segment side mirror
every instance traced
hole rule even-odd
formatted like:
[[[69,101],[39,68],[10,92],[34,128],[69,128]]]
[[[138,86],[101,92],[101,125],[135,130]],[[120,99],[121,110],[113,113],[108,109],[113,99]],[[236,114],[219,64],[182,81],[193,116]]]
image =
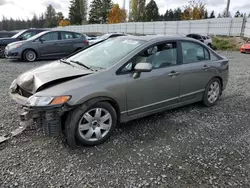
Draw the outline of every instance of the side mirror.
[[[24,39],[21,35],[19,38],[19,40],[23,40]]]
[[[152,68],[152,64],[148,63],[144,63],[143,62],[136,64],[136,65],[134,69],[135,73],[133,74],[133,78],[135,78],[135,79],[140,77],[141,72],[151,72],[153,67]]]
[[[45,40],[43,38],[39,38],[39,40],[42,44]]]

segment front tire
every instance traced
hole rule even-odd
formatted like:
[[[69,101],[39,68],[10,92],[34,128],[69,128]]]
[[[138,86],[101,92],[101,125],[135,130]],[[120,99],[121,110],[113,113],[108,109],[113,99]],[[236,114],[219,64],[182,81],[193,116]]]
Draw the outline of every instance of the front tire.
[[[205,92],[203,96],[203,100],[202,101],[204,105],[210,107],[208,106],[212,106],[216,104],[221,94],[222,89],[222,85],[220,80],[218,78],[214,78],[207,84],[207,88],[206,86]]]
[[[0,46],[0,58],[4,58],[6,56],[4,54],[5,46]]]
[[[23,54],[23,60],[29,62],[34,62],[35,61],[37,57],[36,53],[32,50],[25,50]]]
[[[75,135],[76,139],[80,144],[90,146],[98,145],[101,144],[107,140],[112,134],[116,126],[117,122],[117,115],[115,110],[112,106],[112,105],[107,102],[97,102],[97,103],[93,105],[88,108],[79,108],[75,109],[73,113],[70,113],[68,119],[70,119],[70,121],[68,121],[68,125],[65,125],[69,128],[68,129],[74,128],[76,129],[71,131],[75,131]]]

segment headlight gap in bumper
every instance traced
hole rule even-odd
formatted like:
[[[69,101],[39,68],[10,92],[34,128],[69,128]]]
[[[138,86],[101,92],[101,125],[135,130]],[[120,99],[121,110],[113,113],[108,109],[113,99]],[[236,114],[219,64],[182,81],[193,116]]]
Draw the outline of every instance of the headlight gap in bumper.
[[[25,130],[35,125],[36,127],[40,127],[44,130],[43,131],[46,136],[58,137],[62,135],[62,128],[61,117],[68,108],[63,108],[62,105],[58,106],[31,107],[27,106],[26,106],[28,99],[28,98],[22,96],[17,93],[12,93],[10,92],[9,94],[14,101],[20,105],[19,111],[18,112],[20,119],[20,123],[17,129],[0,137],[0,143],[4,142],[10,139],[15,136],[20,134]]]

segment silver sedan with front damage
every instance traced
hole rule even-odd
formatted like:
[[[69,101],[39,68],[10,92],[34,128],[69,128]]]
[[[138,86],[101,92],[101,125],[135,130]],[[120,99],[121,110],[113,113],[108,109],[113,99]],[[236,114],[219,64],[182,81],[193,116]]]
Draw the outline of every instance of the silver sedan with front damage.
[[[110,137],[117,124],[166,110],[201,101],[206,106],[215,105],[226,86],[228,80],[229,60],[219,55],[204,44],[196,40],[182,37],[144,36],[123,36],[91,46],[67,58],[52,62],[24,73],[14,80],[10,88],[10,96],[24,108],[21,117],[22,121],[33,120],[43,127],[46,134],[52,136],[65,135],[70,146],[74,147],[78,143],[85,145],[96,145],[104,142]]]

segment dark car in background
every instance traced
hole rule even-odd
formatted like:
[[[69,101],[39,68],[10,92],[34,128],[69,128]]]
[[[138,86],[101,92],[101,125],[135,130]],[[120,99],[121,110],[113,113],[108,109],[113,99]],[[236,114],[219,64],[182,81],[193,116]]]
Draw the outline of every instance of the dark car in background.
[[[11,37],[5,38],[0,38],[0,57],[4,57],[4,51],[5,47],[9,44],[17,41],[21,41],[26,40],[35,35],[41,32],[46,31],[46,29],[26,29],[28,30],[24,30],[19,32]]]
[[[17,32],[11,31],[0,31],[0,38],[8,38],[14,36],[16,33],[17,35]]]
[[[188,34],[186,37],[192,38],[200,41],[200,42],[204,42],[204,40],[202,36],[198,34]]]
[[[198,34],[195,34],[191,33],[193,34],[188,34],[186,37],[192,38],[197,40],[206,44],[207,46],[212,47],[212,38],[210,36],[206,36]]]
[[[88,46],[89,42],[83,34],[75,32],[67,31],[63,31],[45,31],[38,34],[24,41],[20,41],[12,43],[6,46],[5,51],[5,57],[11,59],[18,59],[30,62],[36,61],[34,60],[38,59],[48,59],[61,58],[79,50]]]
[[[90,44],[94,44],[95,43],[104,41],[110,38],[113,38],[121,36],[126,36],[126,34],[122,33],[109,33],[105,34],[95,39],[90,41]]]

